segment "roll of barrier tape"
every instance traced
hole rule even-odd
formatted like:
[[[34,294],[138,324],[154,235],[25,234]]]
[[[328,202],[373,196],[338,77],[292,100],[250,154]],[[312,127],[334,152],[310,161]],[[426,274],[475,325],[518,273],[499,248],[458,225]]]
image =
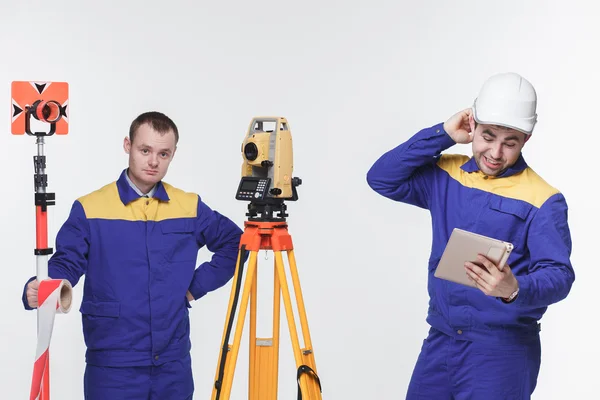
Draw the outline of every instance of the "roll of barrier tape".
[[[48,279],[40,282],[38,290],[38,339],[31,387],[30,400],[43,399],[49,398],[49,348],[56,314],[65,314],[69,312],[71,308],[72,298],[72,287],[69,281],[57,279]]]

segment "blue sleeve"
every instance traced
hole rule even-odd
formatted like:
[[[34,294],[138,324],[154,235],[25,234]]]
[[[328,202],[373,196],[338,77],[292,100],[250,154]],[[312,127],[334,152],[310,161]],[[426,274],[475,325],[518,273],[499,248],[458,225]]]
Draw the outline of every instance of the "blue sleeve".
[[[30,307],[28,304],[26,294],[27,289],[27,285],[32,281],[36,279],[36,277],[34,276],[30,278],[29,278],[25,284],[23,289],[22,296],[22,301],[25,309],[28,310],[32,310],[35,308]]]
[[[87,268],[87,259],[90,241],[90,236],[89,225],[83,207],[79,201],[75,201],[71,209],[69,216],[58,232],[55,240],[56,248],[54,253],[48,261],[48,276],[52,279],[65,279],[69,281],[74,288],[80,278],[85,272]],[[27,303],[26,296],[26,290],[27,284],[36,278],[32,276],[25,285],[22,298],[25,309],[31,310]]]
[[[444,130],[442,122],[429,128],[421,130],[407,141],[382,155],[373,165],[367,174],[367,182],[372,189],[381,195],[390,199],[414,205],[423,208],[429,208],[430,197],[431,193],[430,186],[432,182],[431,175],[441,152],[451,147],[455,142]]]
[[[213,254],[211,260],[203,263],[196,269],[189,290],[196,301],[208,293],[225,285],[233,276],[235,271],[240,240],[242,231],[234,222],[210,208],[198,198],[198,211],[196,224],[196,237],[200,247],[206,246]],[[245,263],[247,256],[246,252],[242,259]]]
[[[516,277],[520,287],[518,296],[514,304],[521,307],[532,308],[541,308],[546,307],[563,299],[568,295],[575,279],[574,271],[570,259],[572,245],[568,220],[568,208],[564,196],[559,193],[547,200],[538,211],[531,224],[527,238],[527,245],[531,259],[530,271],[528,275]]]

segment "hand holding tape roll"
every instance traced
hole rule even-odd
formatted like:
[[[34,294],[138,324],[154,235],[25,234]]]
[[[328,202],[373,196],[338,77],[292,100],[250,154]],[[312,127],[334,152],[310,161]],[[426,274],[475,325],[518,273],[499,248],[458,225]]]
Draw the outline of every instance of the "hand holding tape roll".
[[[68,280],[52,279],[49,279],[40,281],[38,292],[38,337],[30,396],[30,400],[33,400],[49,398],[49,364],[49,348],[56,314],[65,314],[70,311],[72,302],[72,287]]]

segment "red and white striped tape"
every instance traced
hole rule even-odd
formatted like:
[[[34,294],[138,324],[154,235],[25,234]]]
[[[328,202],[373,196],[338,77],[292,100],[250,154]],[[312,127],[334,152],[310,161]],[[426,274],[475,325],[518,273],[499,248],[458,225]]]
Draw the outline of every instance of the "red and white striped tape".
[[[30,400],[44,400],[49,399],[49,349],[56,313],[65,314],[69,312],[71,308],[72,298],[72,287],[68,280],[50,279],[40,281],[38,292],[38,339],[32,381],[30,396]]]

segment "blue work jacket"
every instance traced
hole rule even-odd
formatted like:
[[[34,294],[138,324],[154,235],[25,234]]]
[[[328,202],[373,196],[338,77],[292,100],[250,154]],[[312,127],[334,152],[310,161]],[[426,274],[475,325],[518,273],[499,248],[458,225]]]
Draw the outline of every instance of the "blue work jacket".
[[[66,279],[74,286],[85,273],[83,296],[80,308],[85,342],[87,347],[86,360],[90,364],[108,366],[156,365],[185,357],[191,348],[188,302],[186,295],[188,290],[196,300],[227,283],[234,275],[242,230],[230,220],[207,206],[197,194],[187,193],[164,182],[159,182],[151,198],[142,197],[128,184],[125,169],[118,180],[76,200],[73,205],[68,218],[56,236],[56,251],[50,259],[48,267],[49,276],[54,279]],[[196,268],[198,250],[205,246],[213,253],[211,260],[202,263]],[[25,308],[29,309],[24,297]]]
[[[368,171],[367,182],[373,190],[385,197],[429,210],[432,218],[433,240],[428,266],[428,292],[430,297],[427,320],[431,326],[458,339],[513,343],[537,338],[540,320],[550,304],[560,301],[568,295],[575,278],[570,259],[572,245],[568,223],[568,208],[563,194],[546,182],[528,166],[521,154],[515,164],[497,177],[487,176],[480,171],[474,159],[463,155],[441,154],[455,144],[441,123],[422,130],[405,142],[381,156]],[[515,275],[521,289],[515,301],[507,304],[501,299],[486,295],[480,290],[437,278],[434,274],[454,227],[514,243],[514,249],[508,260],[508,264]]]

